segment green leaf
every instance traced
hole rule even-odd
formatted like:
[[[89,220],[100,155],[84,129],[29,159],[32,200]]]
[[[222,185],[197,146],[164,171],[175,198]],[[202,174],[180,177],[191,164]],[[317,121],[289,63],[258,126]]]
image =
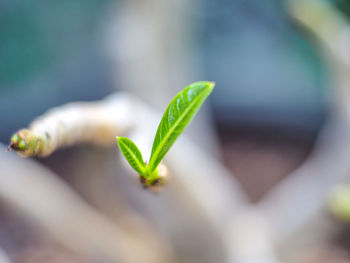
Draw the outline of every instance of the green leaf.
[[[116,137],[118,145],[121,151],[132,168],[136,170],[139,174],[144,176],[145,175],[146,167],[145,163],[144,163],[142,155],[140,151],[136,145],[129,139],[125,137]]]
[[[168,106],[164,114],[158,127],[156,135],[153,144],[152,151],[148,167],[148,172],[150,173],[155,170],[176,139],[190,122],[199,109],[202,104],[212,91],[215,85],[213,82],[196,82],[191,84],[178,94],[175,97]]]

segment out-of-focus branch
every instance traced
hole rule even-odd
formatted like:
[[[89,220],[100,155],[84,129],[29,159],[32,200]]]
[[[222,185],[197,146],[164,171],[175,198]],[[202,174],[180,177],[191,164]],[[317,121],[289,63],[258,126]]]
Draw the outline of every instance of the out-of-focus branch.
[[[305,231],[306,225],[313,225],[315,221],[320,221],[331,189],[349,175],[350,169],[349,161],[350,151],[350,141],[348,138],[350,131],[349,126],[339,123],[331,123],[322,132],[310,157],[306,160],[304,164],[292,173],[271,191],[258,205],[266,214],[274,228],[276,234],[276,238],[282,241],[286,241],[296,233],[302,229],[304,235],[299,235],[300,238],[307,238],[308,236]]]
[[[167,252],[166,244],[157,241],[151,230],[145,235],[128,231],[115,225],[83,201],[64,183],[54,174],[31,160],[20,159],[11,154],[5,153],[5,148],[0,146],[0,164],[1,168],[0,181],[0,198],[9,203],[21,211],[63,244],[76,252],[88,256],[92,261],[121,262],[151,262],[171,262],[171,256]],[[136,225],[134,229],[142,229]]]
[[[230,262],[249,263],[276,263],[281,262],[276,253],[275,243],[271,233],[270,224],[259,210],[252,206],[251,208],[246,209],[243,211],[237,211],[234,216],[232,214],[230,223],[225,227],[224,236],[226,239],[226,243],[231,246],[227,249]]]
[[[299,239],[316,236],[310,232],[315,230],[311,226],[323,218],[322,213],[331,189],[349,175],[350,169],[349,157],[350,153],[350,121],[349,117],[350,95],[350,33],[350,27],[345,17],[328,2],[321,0],[289,0],[289,10],[292,16],[303,26],[309,30],[318,40],[323,54],[331,66],[333,80],[331,118],[321,132],[311,155],[302,166],[292,173],[268,194],[259,205],[270,219],[279,240],[286,240],[297,233]],[[323,227],[325,232],[330,228]],[[311,231],[306,234],[305,229]],[[300,242],[294,240],[294,244]]]
[[[349,20],[329,2],[324,0],[289,0],[289,10],[292,17],[315,36],[318,41],[317,43],[321,49],[321,53],[326,59],[330,66],[331,71],[333,75],[333,93],[331,94],[333,101],[333,114],[336,114],[336,117],[345,118],[348,122],[350,109],[350,90],[349,86],[350,60],[350,29]]]
[[[12,262],[6,253],[3,249],[0,249],[0,263],[10,263]]]
[[[349,29],[348,22],[345,16],[335,9],[329,1],[321,0],[289,0],[289,12],[301,25],[305,27],[320,40],[320,44],[329,49],[328,52],[331,51],[333,57],[340,61],[345,61],[350,56],[348,52],[350,47],[344,45],[347,40]]]
[[[85,142],[94,143],[101,145],[111,145],[114,141],[116,135],[124,133],[131,128],[134,122],[133,113],[133,99],[129,96],[120,94],[118,97],[114,97],[112,101],[108,99],[98,102],[82,102],[70,103],[60,107],[52,109],[32,122],[28,129],[23,129],[17,132],[11,139],[10,146],[20,154],[25,157],[34,156],[48,156],[57,149]]]

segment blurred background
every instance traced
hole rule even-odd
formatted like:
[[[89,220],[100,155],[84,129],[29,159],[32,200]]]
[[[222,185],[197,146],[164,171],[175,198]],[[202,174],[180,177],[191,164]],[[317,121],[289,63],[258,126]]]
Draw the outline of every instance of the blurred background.
[[[347,143],[340,138],[348,132],[347,107],[339,108],[348,98],[336,89],[338,82],[343,89],[350,74],[347,63],[340,62],[336,50],[350,54],[349,38],[337,41],[338,24],[346,28],[350,14],[350,0],[269,1],[249,0],[166,0],[118,0],[34,1],[0,0],[0,119],[0,142],[6,146],[12,134],[49,109],[68,102],[100,100],[113,92],[126,92],[137,96],[161,113],[172,97],[189,83],[199,80],[216,81],[216,87],[205,106],[185,133],[191,140],[225,167],[232,178],[244,192],[249,205],[280,211],[283,216],[274,219],[281,225],[286,224],[283,215],[293,220],[283,209],[303,214],[302,206],[308,211],[325,206],[326,201],[320,199],[317,205],[307,199],[298,200],[288,195],[288,202],[278,205],[264,205],[280,196],[269,193],[281,183],[283,192],[283,182],[314,156],[314,149],[330,149],[331,161],[325,153],[319,168],[297,178],[314,178],[298,187],[292,194],[309,193],[312,199],[312,188],[326,200],[328,191],[348,177],[347,156]],[[38,169],[45,169],[94,209],[127,233],[135,232],[134,239],[146,242],[150,226],[155,222],[154,247],[163,240],[171,254],[165,262],[242,262],[227,256],[220,231],[200,216],[200,208],[195,203],[185,204],[187,200],[175,201],[182,190],[173,190],[172,194],[160,197],[148,194],[144,201],[138,185],[124,178],[125,171],[116,172],[116,148],[106,149],[84,145],[58,151],[48,158],[33,160]],[[95,257],[74,248],[74,242],[67,244],[49,234],[44,219],[27,217],[27,208],[19,208],[0,194],[0,246],[4,254],[3,262],[120,262],[94,253]],[[274,258],[262,262],[350,262],[349,238],[346,225],[333,218],[322,207],[321,212],[327,223],[307,234],[323,233],[308,243],[294,249],[297,239],[289,239],[281,245],[277,237],[272,243]],[[5,153],[0,155],[2,165],[16,165],[16,157],[8,161]],[[0,176],[10,176],[11,167],[2,169],[0,165]],[[139,230],[131,228],[130,220],[141,221]],[[337,145],[342,152],[332,146],[333,138],[338,138]],[[338,176],[332,165],[343,168]],[[34,182],[28,181],[22,186],[30,188]],[[300,223],[304,228],[312,215]],[[120,211],[132,210],[129,217]],[[320,134],[325,138],[318,148]],[[289,202],[300,206],[285,207]],[[234,212],[233,206],[224,208]],[[172,210],[166,217],[164,211]],[[325,175],[317,178],[319,172]],[[311,246],[313,252],[306,252]]]
[[[171,96],[187,84],[200,79],[216,81],[218,87],[210,99],[212,116],[225,152],[225,160],[242,180],[247,180],[255,174],[250,164],[254,160],[258,172],[263,174],[266,169],[276,169],[251,180],[263,180],[257,186],[261,188],[271,174],[285,174],[304,158],[325,118],[327,110],[327,89],[328,81],[327,68],[305,34],[296,26],[288,15],[283,1],[220,1],[214,3],[210,1],[197,1],[186,3],[176,1],[141,3],[134,1],[91,1],[57,3],[12,1],[1,3],[1,44],[0,49],[1,117],[7,123],[1,127],[1,142],[6,143],[14,131],[27,125],[34,118],[52,107],[71,101],[85,101],[101,99],[116,90],[130,90],[162,111]],[[262,189],[255,189],[252,193],[254,200],[260,196]],[[264,162],[274,159],[274,168]],[[127,75],[131,75],[135,83],[130,83]]]

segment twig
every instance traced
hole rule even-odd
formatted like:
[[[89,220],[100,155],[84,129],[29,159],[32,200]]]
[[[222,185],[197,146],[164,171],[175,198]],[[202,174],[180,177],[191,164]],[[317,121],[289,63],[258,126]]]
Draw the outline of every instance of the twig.
[[[116,135],[123,133],[132,128],[133,120],[133,109],[134,105],[132,98],[121,94],[112,101],[108,98],[100,102],[82,102],[72,103],[56,108],[52,109],[42,116],[34,120],[30,125],[28,129],[22,129],[12,136],[9,147],[17,151],[16,152],[25,157],[36,156],[44,157],[49,155],[56,150],[60,148],[86,142],[102,145],[109,145],[113,144]]]

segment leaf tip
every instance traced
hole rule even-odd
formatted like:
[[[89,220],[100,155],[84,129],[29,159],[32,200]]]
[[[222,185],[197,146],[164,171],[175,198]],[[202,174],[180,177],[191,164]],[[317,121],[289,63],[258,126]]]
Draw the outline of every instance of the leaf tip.
[[[120,148],[121,146],[121,144],[125,143],[125,137],[118,136],[114,137],[116,138],[117,143]]]
[[[207,84],[207,85],[211,92],[213,90],[216,85],[216,83],[212,81],[209,81],[205,83]]]
[[[216,85],[217,84],[213,81],[197,81],[199,82],[195,82],[190,85],[190,86],[195,85],[203,86],[201,87],[205,89],[210,89],[208,90],[212,91]]]
[[[122,140],[126,137],[119,136],[114,137],[116,138],[117,142],[123,141]]]

